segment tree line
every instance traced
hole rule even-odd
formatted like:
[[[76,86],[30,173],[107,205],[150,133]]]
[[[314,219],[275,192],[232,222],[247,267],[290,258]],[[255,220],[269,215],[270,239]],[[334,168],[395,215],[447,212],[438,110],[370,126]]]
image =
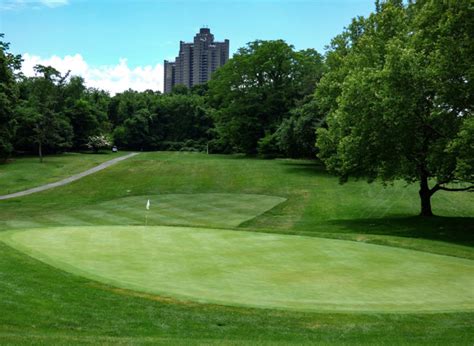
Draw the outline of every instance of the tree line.
[[[0,76],[1,80],[0,98],[2,110],[0,127],[0,157],[4,160],[14,153],[37,153],[41,159],[43,154],[72,150],[79,151],[88,149],[98,136],[108,137],[107,141],[124,149],[139,150],[203,150],[208,140],[208,132],[212,126],[204,98],[198,94],[197,90],[189,91],[179,87],[170,96],[149,90],[144,92],[129,90],[111,97],[107,92],[86,87],[82,77],[63,75],[51,66],[35,65],[36,76],[27,78],[20,73],[21,57],[10,54],[6,43],[2,43],[1,59],[0,63],[5,73]]]
[[[227,63],[216,71],[208,83],[189,89],[178,85],[169,95],[151,91],[139,92],[129,90],[112,97],[103,91],[87,88],[80,77],[62,75],[52,67],[36,66],[36,77],[25,77],[18,73],[22,57],[10,54],[6,43],[2,42],[0,48],[0,155],[6,159],[13,151],[42,152],[85,149],[92,136],[106,135],[119,147],[137,150],[190,150],[229,153],[241,152],[268,158],[281,157],[319,158],[331,172],[339,176],[342,183],[351,177],[388,182],[398,179],[420,183],[421,215],[432,215],[430,198],[438,190],[454,191],[473,190],[474,176],[474,119],[472,115],[473,96],[474,10],[469,0],[449,1],[420,0],[416,1],[389,0],[375,2],[375,11],[367,17],[358,17],[340,34],[333,38],[324,56],[311,49],[298,51],[282,40],[250,42],[239,50]]]
[[[292,46],[281,40],[273,41],[256,41],[243,48],[223,67],[214,74],[212,82],[189,89],[181,85],[176,86],[169,95],[149,90],[142,92],[130,90],[111,96],[105,91],[85,87],[85,82],[81,77],[62,74],[51,66],[35,65],[35,77],[26,77],[20,73],[21,57],[9,53],[7,43],[1,42],[1,66],[4,73],[0,76],[3,116],[0,134],[0,158],[5,159],[14,153],[37,153],[41,158],[44,153],[58,152],[68,150],[86,150],[93,136],[107,136],[112,143],[123,149],[140,150],[181,150],[210,151],[214,153],[230,153],[241,152],[269,157],[281,156],[302,157],[314,157],[315,126],[322,115],[312,112],[315,108],[311,102],[316,85],[324,70],[324,58],[314,50],[295,51]]]

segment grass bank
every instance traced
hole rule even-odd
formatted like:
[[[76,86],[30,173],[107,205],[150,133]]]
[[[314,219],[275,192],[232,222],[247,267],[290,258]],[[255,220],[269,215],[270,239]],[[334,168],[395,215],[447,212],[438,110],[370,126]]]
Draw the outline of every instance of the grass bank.
[[[119,156],[123,156],[127,152],[113,153],[115,154],[102,152],[98,154],[68,153],[44,156],[44,162],[40,163],[38,157],[24,157],[12,158],[5,164],[0,164],[0,195],[4,195],[57,181],[88,169]]]

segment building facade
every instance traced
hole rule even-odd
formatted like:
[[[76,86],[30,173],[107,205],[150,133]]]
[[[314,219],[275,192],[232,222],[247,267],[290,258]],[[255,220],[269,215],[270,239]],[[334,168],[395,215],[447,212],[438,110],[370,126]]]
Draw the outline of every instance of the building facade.
[[[211,78],[211,74],[219,67],[223,65],[229,58],[229,40],[224,40],[224,42],[215,42],[214,37],[209,28],[201,28],[199,32],[195,36],[193,42],[189,43],[181,41],[179,53],[174,62],[164,60],[164,92],[169,93],[175,85],[184,85],[190,88],[195,85],[206,83]]]

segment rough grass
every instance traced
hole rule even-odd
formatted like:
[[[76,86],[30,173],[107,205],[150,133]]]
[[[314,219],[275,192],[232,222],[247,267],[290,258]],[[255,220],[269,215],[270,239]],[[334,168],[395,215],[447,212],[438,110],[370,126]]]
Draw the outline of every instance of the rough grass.
[[[386,188],[376,183],[352,182],[342,185],[312,162],[288,160],[263,161],[235,156],[221,156],[179,153],[143,153],[138,156],[66,186],[26,197],[0,202],[0,231],[25,227],[77,226],[75,214],[84,209],[90,210],[122,198],[172,194],[242,193],[283,197],[285,201],[269,211],[237,227],[249,231],[293,234],[348,239],[361,242],[370,242],[414,249],[457,257],[474,259],[474,194],[439,192],[433,197],[433,210],[439,217],[428,220],[416,216],[419,210],[417,187],[400,182]],[[53,268],[8,247],[0,243],[0,338],[3,343],[189,343],[189,338],[201,343],[316,343],[348,343],[405,344],[473,344],[474,313],[461,313],[411,314],[309,313],[230,307],[180,302],[155,296],[147,296],[97,283]],[[96,225],[127,224],[128,220],[101,217],[100,213],[95,217],[90,216],[85,222]],[[61,220],[50,215],[61,216]]]

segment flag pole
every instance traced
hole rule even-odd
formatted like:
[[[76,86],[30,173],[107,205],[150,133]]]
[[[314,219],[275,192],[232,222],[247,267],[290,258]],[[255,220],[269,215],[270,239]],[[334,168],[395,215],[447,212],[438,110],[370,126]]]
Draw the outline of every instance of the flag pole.
[[[150,208],[150,201],[148,198],[146,205],[145,220],[145,226],[147,226],[147,222],[148,212]]]

